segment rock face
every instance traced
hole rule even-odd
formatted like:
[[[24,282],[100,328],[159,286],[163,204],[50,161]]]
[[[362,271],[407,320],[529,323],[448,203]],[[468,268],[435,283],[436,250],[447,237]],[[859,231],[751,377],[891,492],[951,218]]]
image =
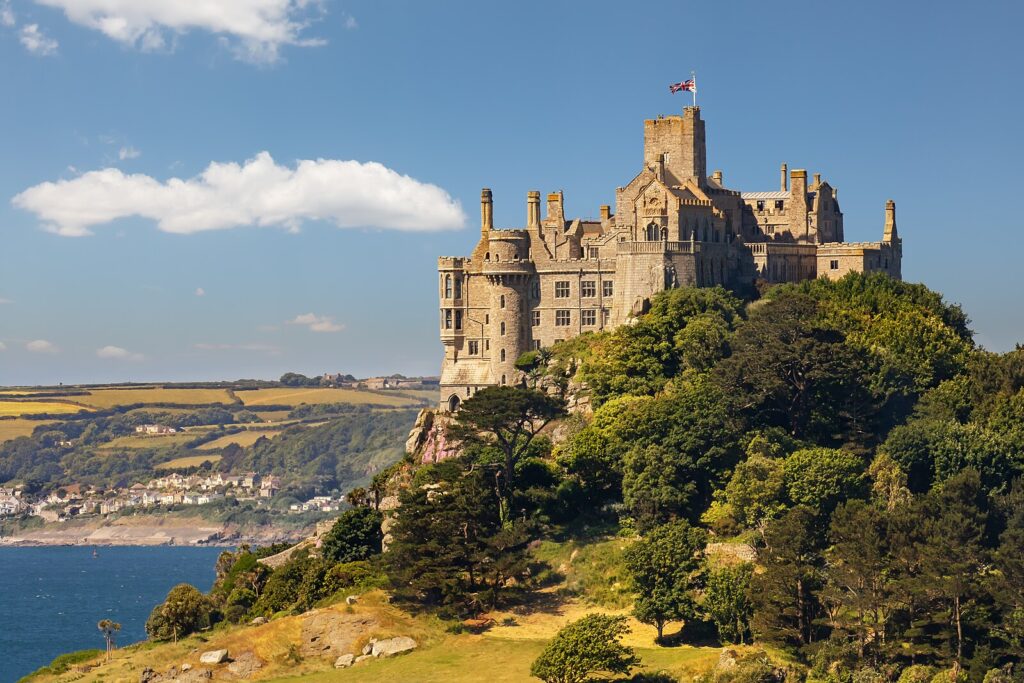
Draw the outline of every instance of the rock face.
[[[351,667],[355,660],[355,656],[352,654],[346,654],[339,657],[335,662],[335,668],[346,668]]]
[[[375,617],[363,614],[342,612],[328,609],[309,611],[303,618],[300,635],[301,639],[300,651],[303,656],[310,657],[340,656],[356,651],[356,642],[366,633],[380,627],[380,623]]]
[[[225,662],[228,658],[228,650],[224,649],[215,650],[204,652],[200,657],[200,662],[204,664],[219,664]]]
[[[249,678],[264,665],[252,652],[245,652],[234,657],[232,662],[228,664],[227,668],[229,672],[240,678],[245,679]]]
[[[411,651],[417,647],[416,641],[409,637],[403,636],[388,639],[375,641],[372,644],[371,655],[375,657],[387,657]]]

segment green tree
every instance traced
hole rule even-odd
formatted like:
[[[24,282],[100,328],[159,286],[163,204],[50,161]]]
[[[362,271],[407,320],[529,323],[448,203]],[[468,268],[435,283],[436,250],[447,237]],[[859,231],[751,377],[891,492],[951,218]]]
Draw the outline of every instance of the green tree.
[[[783,469],[789,499],[796,505],[804,505],[828,514],[842,501],[862,494],[864,487],[863,475],[864,461],[856,455],[844,450],[824,448],[800,449],[785,459]]]
[[[695,592],[702,586],[701,559],[707,536],[703,530],[692,527],[685,521],[680,520],[653,529],[646,537],[631,544],[624,553],[624,560],[636,596],[633,614],[643,623],[653,624],[657,630],[657,641],[661,642],[666,621],[691,620],[696,613]]]
[[[108,619],[104,619],[98,622],[97,627],[103,636],[105,641],[106,649],[106,660],[109,661],[113,650],[115,646],[115,641],[116,635],[121,629],[121,624]]]
[[[626,675],[640,662],[630,647],[621,644],[620,640],[630,630],[624,617],[598,614],[590,614],[562,628],[531,665],[531,675],[548,683],[581,683],[595,674],[601,673]]]
[[[321,540],[321,556],[333,562],[350,562],[363,560],[380,553],[383,537],[381,529],[382,515],[374,509],[367,507],[357,507],[344,512]]]
[[[707,578],[707,583],[704,593],[703,609],[715,624],[721,641],[731,643],[745,643],[750,630],[749,622],[753,612],[749,594],[753,566],[744,563],[720,568],[709,572]]]
[[[894,575],[894,564],[891,555],[888,513],[881,507],[855,499],[839,506],[832,515],[829,537],[831,544],[826,553],[825,584],[818,596],[828,611],[830,625],[854,641],[857,646],[858,657],[863,660],[870,645],[875,647],[872,657],[875,665],[879,665],[878,654],[886,648],[891,634],[894,615],[903,604]]]
[[[511,519],[512,498],[516,487],[516,466],[529,451],[530,443],[548,423],[565,413],[565,403],[563,399],[549,395],[539,390],[500,386],[485,388],[463,403],[447,431],[449,438],[465,447],[470,446],[494,446],[501,452],[503,460],[497,480],[497,488],[501,503],[501,518],[504,523]]]
[[[757,455],[753,455],[737,465],[725,489],[725,499],[732,508],[738,522],[748,527],[757,529],[763,533],[765,525],[785,510],[786,492],[784,466],[784,461]]]
[[[754,611],[751,625],[755,638],[777,643],[800,647],[815,642],[820,631],[817,621],[821,614],[821,607],[816,596],[822,581],[822,563],[817,515],[810,508],[799,506],[789,510],[783,516],[769,524],[765,534],[766,546],[759,556],[763,571],[752,576],[750,593]]]
[[[1024,546],[1024,481],[1017,479],[1011,492],[1002,502],[1009,508],[1006,527],[1000,535],[999,544],[993,555],[993,572],[988,581],[989,592],[1000,609],[1000,617],[994,625],[999,635],[1005,642],[1009,653],[1019,661],[1024,659],[1024,555],[1021,551]]]
[[[172,588],[163,603],[155,607],[146,625],[147,633],[154,639],[172,639],[176,642],[179,637],[183,637],[207,627],[211,625],[212,610],[208,599],[198,589],[188,584],[182,583]]]

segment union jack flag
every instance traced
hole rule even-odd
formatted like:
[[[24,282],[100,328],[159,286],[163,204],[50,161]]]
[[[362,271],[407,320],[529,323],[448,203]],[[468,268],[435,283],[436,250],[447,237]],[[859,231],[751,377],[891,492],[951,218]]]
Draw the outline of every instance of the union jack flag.
[[[695,81],[691,79],[669,85],[670,93],[676,93],[686,91],[695,91]]]

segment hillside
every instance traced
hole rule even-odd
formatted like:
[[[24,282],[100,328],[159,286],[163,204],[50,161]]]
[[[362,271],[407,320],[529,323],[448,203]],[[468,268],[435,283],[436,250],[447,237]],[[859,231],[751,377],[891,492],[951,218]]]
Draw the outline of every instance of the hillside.
[[[218,559],[216,584],[206,596],[188,586],[175,587],[146,623],[151,642],[118,652],[114,664],[67,676],[137,675],[147,666],[164,678],[187,658],[193,678],[202,674],[192,659],[220,644],[237,660],[209,669],[215,680],[245,674],[276,681],[309,674],[315,680],[543,680],[547,683],[598,679],[665,682],[698,679],[705,683],[1015,683],[1024,671],[1024,347],[1001,355],[976,347],[964,312],[927,288],[878,275],[852,276],[771,288],[755,301],[743,301],[721,288],[669,290],[653,298],[649,311],[627,326],[581,337],[517,358],[522,383],[480,390],[450,415],[421,414],[406,457],[348,495],[351,505],[320,536],[290,550],[241,548]],[[232,453],[242,463],[341,479],[350,466],[339,443],[384,447],[387,439],[355,422],[317,435],[318,426]],[[412,636],[420,646],[402,657],[367,660],[332,671],[337,655],[356,655],[371,637]]]

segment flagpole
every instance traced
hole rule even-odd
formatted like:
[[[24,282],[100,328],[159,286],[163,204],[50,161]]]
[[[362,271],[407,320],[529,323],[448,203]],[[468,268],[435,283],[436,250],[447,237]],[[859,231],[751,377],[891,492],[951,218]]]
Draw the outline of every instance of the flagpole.
[[[695,107],[697,106],[696,99],[697,91],[696,78],[695,71],[691,71],[691,75],[693,83],[693,89],[692,93],[693,97],[693,106]]]

